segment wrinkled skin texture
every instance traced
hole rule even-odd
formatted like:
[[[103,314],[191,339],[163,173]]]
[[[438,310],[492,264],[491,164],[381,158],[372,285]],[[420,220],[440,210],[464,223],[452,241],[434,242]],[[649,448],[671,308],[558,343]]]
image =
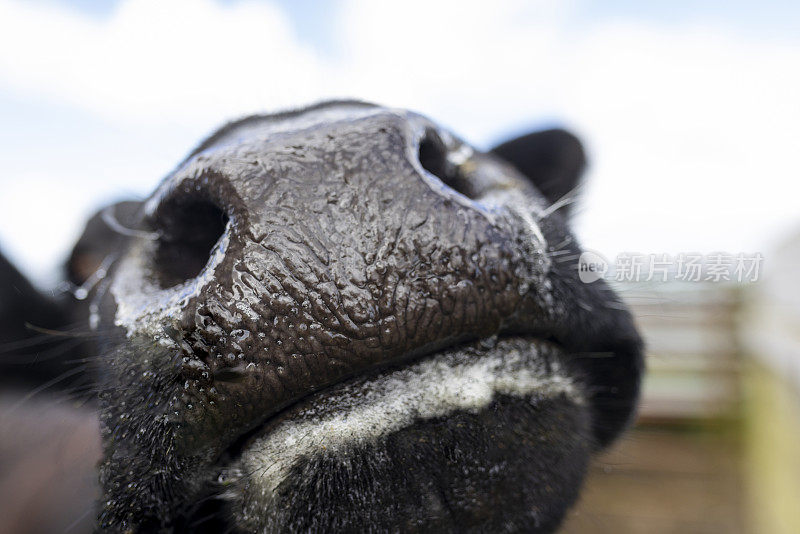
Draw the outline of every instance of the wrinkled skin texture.
[[[117,224],[135,230],[76,256],[86,260],[72,271],[79,282],[102,258],[112,258],[86,312],[99,339],[97,376],[104,448],[98,523],[110,531],[188,530],[236,528],[246,531],[553,531],[576,498],[589,456],[615,438],[633,416],[641,372],[641,343],[626,309],[602,281],[582,285],[575,269],[580,249],[566,227],[566,209],[552,205],[575,186],[584,165],[580,144],[563,131],[500,145],[494,154],[481,154],[419,115],[352,102],[333,102],[279,115],[248,118],[224,127],[195,150],[144,203],[118,209]]]

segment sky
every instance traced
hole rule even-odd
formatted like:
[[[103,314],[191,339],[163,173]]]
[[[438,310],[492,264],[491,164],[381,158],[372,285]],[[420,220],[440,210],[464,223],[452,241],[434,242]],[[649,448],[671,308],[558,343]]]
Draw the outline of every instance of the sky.
[[[800,2],[675,2],[516,0],[487,2],[330,0],[223,1],[205,0],[32,1],[0,0],[0,248],[45,288],[57,281],[60,265],[92,212],[117,199],[143,198],[202,137],[227,120],[250,113],[285,109],[332,97],[353,97],[420,111],[482,149],[525,131],[557,125],[573,129],[585,142],[592,162],[575,219],[575,231],[585,247],[604,253],[763,252],[767,270],[770,250],[800,231],[798,153],[800,131]]]

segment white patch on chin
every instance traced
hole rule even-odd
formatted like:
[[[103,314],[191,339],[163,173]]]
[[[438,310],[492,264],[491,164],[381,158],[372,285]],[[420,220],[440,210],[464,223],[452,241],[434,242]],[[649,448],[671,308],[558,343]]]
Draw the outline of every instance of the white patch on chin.
[[[241,495],[234,488],[227,496],[250,509],[268,513],[278,504],[274,499],[277,488],[288,476],[293,465],[303,457],[323,452],[345,452],[350,447],[370,441],[413,424],[416,420],[440,418],[456,411],[468,411],[474,413],[487,406],[497,394],[518,396],[535,395],[548,398],[563,395],[577,404],[585,403],[580,390],[552,356],[557,350],[550,345],[532,341],[514,339],[500,341],[491,349],[475,347],[455,349],[407,367],[369,379],[343,384],[313,396],[288,418],[248,445],[240,460],[220,477],[232,481],[241,480]]]

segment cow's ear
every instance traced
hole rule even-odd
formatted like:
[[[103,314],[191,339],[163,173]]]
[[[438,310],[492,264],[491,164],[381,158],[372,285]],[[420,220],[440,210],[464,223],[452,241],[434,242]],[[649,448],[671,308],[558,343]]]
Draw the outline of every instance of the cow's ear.
[[[576,136],[562,129],[551,129],[530,133],[507,141],[493,148],[491,152],[510,163],[523,174],[528,177],[551,203],[563,203],[562,211],[567,212],[572,201],[571,194],[579,184],[587,163],[584,148]]]
[[[17,268],[0,252],[0,349],[4,342],[11,342],[32,336],[31,332],[27,325],[36,325],[46,328],[53,328],[59,326],[64,316],[59,306],[55,306],[50,298],[39,292]]]
[[[4,255],[0,254],[0,387],[24,390],[46,386],[53,390],[75,385],[80,371],[76,371],[74,348],[81,342],[48,333],[66,329],[71,321],[70,309],[66,302],[39,291]]]
[[[82,286],[92,283],[92,278],[104,264],[110,260],[111,256],[119,250],[132,231],[136,231],[142,203],[138,201],[122,201],[104,208],[91,217],[87,223],[83,233],[73,248],[66,265],[66,274],[69,281],[76,286]]]

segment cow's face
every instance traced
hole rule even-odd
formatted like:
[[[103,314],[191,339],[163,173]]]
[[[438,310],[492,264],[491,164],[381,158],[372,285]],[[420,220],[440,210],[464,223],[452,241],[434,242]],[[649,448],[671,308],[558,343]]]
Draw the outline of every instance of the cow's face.
[[[93,308],[92,321],[105,338],[102,347],[102,411],[105,457],[100,470],[104,491],[100,521],[104,526],[135,531],[161,526],[191,529],[211,509],[216,521],[248,531],[329,530],[552,530],[576,497],[590,453],[609,442],[629,421],[637,395],[641,363],[640,342],[627,311],[603,282],[581,284],[576,268],[579,250],[561,214],[536,186],[537,176],[526,177],[495,155],[479,153],[419,115],[355,103],[331,103],[288,114],[253,118],[225,127],[198,148],[142,206],[139,228],[123,247]]]

